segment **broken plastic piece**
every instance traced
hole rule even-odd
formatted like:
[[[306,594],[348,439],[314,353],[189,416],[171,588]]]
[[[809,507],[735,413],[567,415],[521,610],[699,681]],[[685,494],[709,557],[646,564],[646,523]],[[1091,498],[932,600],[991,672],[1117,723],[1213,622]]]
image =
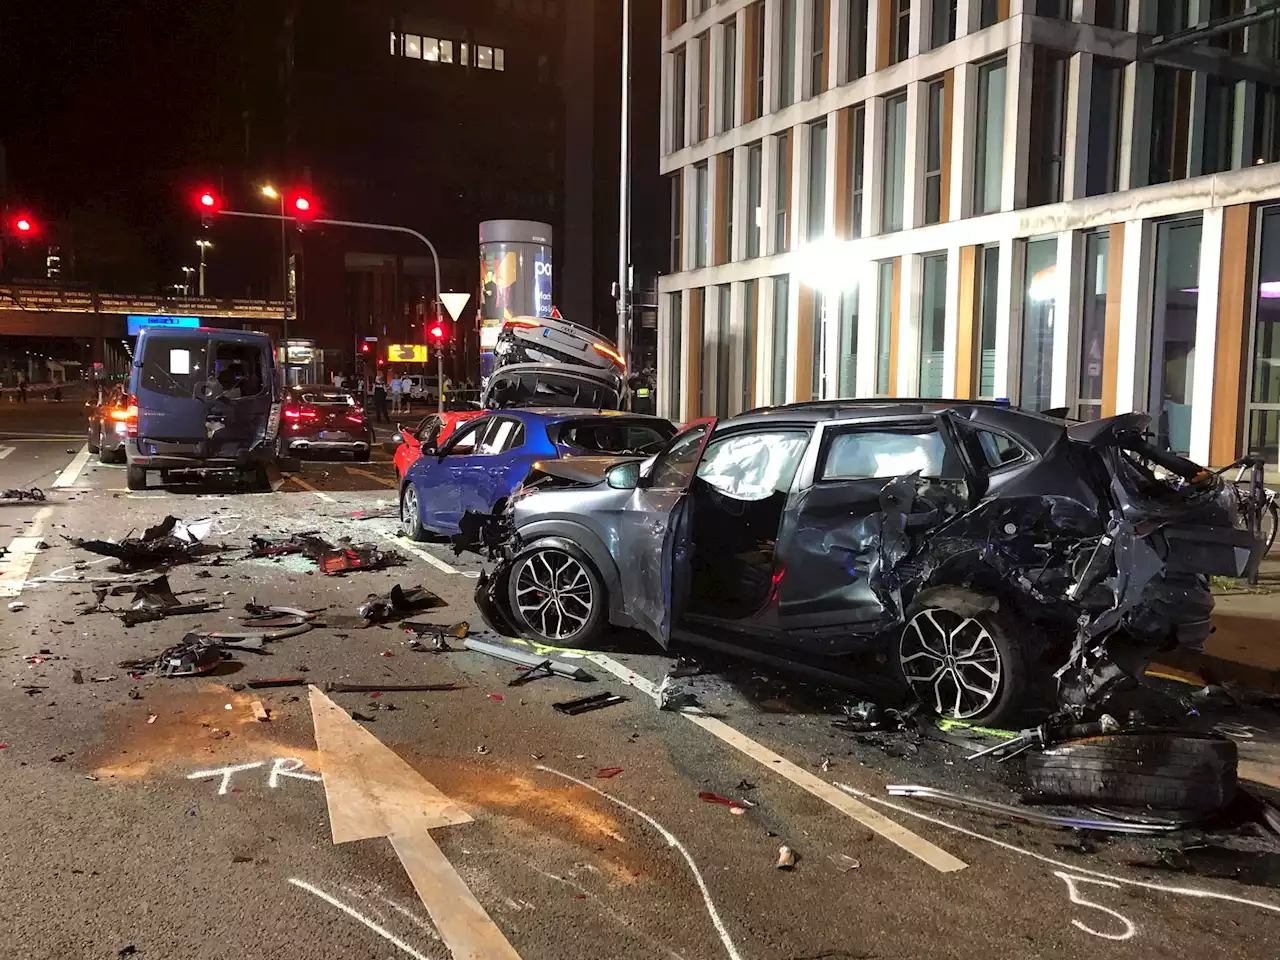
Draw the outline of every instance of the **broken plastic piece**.
[[[704,802],[722,805],[732,809],[736,809],[740,810],[744,809],[742,805],[737,802],[730,799],[711,792],[702,791],[698,795],[699,799]]]
[[[627,698],[606,692],[559,703],[553,704],[553,708],[557,711],[571,716],[625,702]]]
[[[127,538],[119,542],[104,540],[87,540],[68,538],[73,545],[91,552],[118,559],[124,569],[139,569],[189,561],[204,551],[202,541],[210,533],[213,521],[208,519],[184,523],[171,516],[157,525],[146,529],[141,537]]]
[[[400,555],[392,551],[386,551],[371,545],[338,547],[315,558],[322,573],[328,576],[345,574],[350,572],[378,570],[393,566],[402,566],[405,562]]]
[[[860,862],[857,860],[844,854],[830,854],[829,858],[839,872],[843,874],[860,867]]]
[[[777,862],[775,865],[778,869],[793,869],[797,859],[795,852],[787,845],[783,845],[779,847]]]
[[[250,706],[256,720],[260,722],[265,722],[271,719],[268,711],[260,701],[253,701]]]
[[[386,622],[404,617],[412,613],[444,605],[444,601],[436,594],[418,585],[407,589],[397,583],[386,596],[370,598],[360,605],[357,612],[360,617],[371,622]]]
[[[7,489],[0,495],[0,499],[24,501],[42,502],[46,500],[46,496],[42,490],[35,487],[27,489]]]
[[[599,769],[596,774],[597,778],[604,779],[612,778],[623,772],[623,768],[619,767],[609,767]]]
[[[181,643],[165,649],[154,661],[125,661],[120,664],[121,668],[149,670],[166,677],[193,676],[211,672],[223,661],[223,654],[218,645],[193,634],[189,634]]]
[[[557,675],[581,681],[590,681],[594,679],[589,673],[582,668],[565,663],[559,660],[525,653],[503,645],[469,639],[463,644],[466,649],[509,662],[535,667],[549,661],[551,665],[550,669]]]

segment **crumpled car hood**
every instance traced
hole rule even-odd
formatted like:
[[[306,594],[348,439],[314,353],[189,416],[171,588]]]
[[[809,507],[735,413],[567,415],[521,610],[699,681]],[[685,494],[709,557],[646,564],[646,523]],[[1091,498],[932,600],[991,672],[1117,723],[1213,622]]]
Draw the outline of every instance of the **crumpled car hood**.
[[[602,482],[608,470],[617,464],[645,459],[645,456],[570,457],[553,460],[540,461],[537,465],[537,470],[544,474],[590,486]]]

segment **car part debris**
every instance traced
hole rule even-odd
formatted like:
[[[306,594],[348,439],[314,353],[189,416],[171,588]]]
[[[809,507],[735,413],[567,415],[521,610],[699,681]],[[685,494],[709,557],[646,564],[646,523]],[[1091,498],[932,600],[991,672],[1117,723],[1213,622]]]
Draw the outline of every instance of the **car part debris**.
[[[950,804],[1005,818],[1037,825],[1070,829],[1146,835],[1168,833],[1180,828],[1177,826],[1148,824],[1116,820],[1095,820],[1084,818],[1059,816],[991,801],[969,797],[925,786],[911,785],[891,785],[886,788],[890,796],[915,798]]]
[[[26,609],[26,603],[19,601],[13,601],[7,604],[7,609],[12,612],[17,612]]]
[[[182,642],[164,650],[154,660],[121,661],[120,666],[125,669],[149,671],[165,677],[182,677],[206,674],[217,668],[224,661],[224,655],[218,645],[196,635],[188,635]]]
[[[245,686],[250,689],[265,689],[308,685],[309,681],[300,677],[285,677],[283,678],[270,678],[245,682]]]
[[[594,677],[581,667],[573,666],[557,659],[543,657],[533,654],[527,654],[507,646],[468,638],[463,645],[466,649],[502,660],[530,667],[536,667],[549,660],[551,664],[550,669],[558,676],[581,681],[593,681]]]
[[[402,566],[405,562],[401,556],[393,551],[385,550],[372,545],[361,545],[357,546],[341,546],[319,556],[316,561],[321,572],[327,576],[342,575],[352,572],[380,570],[393,566]]]
[[[523,670],[520,674],[508,682],[508,687],[522,686],[532,680],[545,677],[549,678],[555,676],[552,666],[552,661],[548,659],[532,667],[526,668],[517,666],[517,670]]]
[[[154,579],[137,585],[133,602],[130,609],[116,612],[119,618],[127,628],[142,623],[156,621],[171,616],[221,609],[223,605],[220,600],[202,600],[184,603],[172,592],[167,575],[163,574]]]
[[[599,694],[586,696],[572,700],[553,704],[553,710],[572,716],[625,702],[627,698],[622,696],[605,692]]]
[[[699,799],[703,802],[726,806],[731,813],[740,814],[745,810],[744,806],[738,802],[711,792],[703,791],[698,794]]]
[[[404,621],[400,626],[417,634],[421,637],[431,633],[458,639],[465,639],[470,633],[470,622],[462,621],[449,625],[445,625],[415,621]]]
[[[607,779],[615,777],[624,771],[622,767],[608,767],[606,768],[600,768],[597,772],[596,777],[600,779]]]
[[[1026,768],[1030,788],[1045,799],[1169,810],[1219,810],[1231,803],[1237,792],[1237,746],[1230,738],[1175,729],[1134,731],[1065,742],[1027,755]]]
[[[795,853],[788,845],[783,845],[779,847],[778,856],[775,866],[779,869],[790,869],[794,868],[797,858]]]
[[[114,558],[120,561],[120,568],[126,571],[187,562],[209,549],[202,542],[212,530],[213,519],[185,522],[170,516],[159,524],[146,529],[140,537],[130,537],[118,542],[106,540],[85,540],[77,538],[67,538],[73,545],[97,554]]]
[[[271,718],[269,713],[260,701],[253,701],[250,705],[251,709],[256,720],[260,722],[268,722]]]
[[[465,685],[451,682],[447,683],[425,684],[358,684],[334,682],[328,682],[323,685],[323,691],[327,693],[362,693],[385,692],[446,692],[466,689]]]
[[[842,874],[847,873],[860,867],[860,862],[854,858],[844,854],[831,854],[828,858],[835,866],[838,872]]]
[[[1062,725],[1045,724],[1020,731],[1017,736],[971,754],[966,759],[971,761],[987,756],[998,756],[1002,761],[1031,747],[1042,747],[1077,738],[1101,736],[1121,731],[1121,724],[1109,714],[1103,714],[1097,721],[1086,723],[1073,723]]]
[[[335,545],[313,532],[304,534],[296,534],[286,539],[273,539],[257,536],[250,536],[250,556],[256,558],[272,557],[295,554],[300,554],[316,561],[320,556],[335,549]]]
[[[0,494],[0,499],[10,500],[40,502],[44,502],[47,498],[45,494],[40,488],[34,487],[27,489],[8,489]]]
[[[444,601],[437,595],[421,586],[405,587],[397,584],[385,595],[380,597],[372,596],[358,607],[357,614],[367,622],[389,622],[423,610],[445,605]]]

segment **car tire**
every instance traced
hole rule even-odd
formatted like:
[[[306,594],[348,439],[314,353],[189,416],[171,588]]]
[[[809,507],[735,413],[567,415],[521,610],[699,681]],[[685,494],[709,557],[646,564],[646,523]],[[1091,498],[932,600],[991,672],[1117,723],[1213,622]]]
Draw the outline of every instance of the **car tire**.
[[[521,628],[527,638],[551,646],[590,646],[599,640],[605,628],[608,605],[607,591],[602,579],[592,563],[582,552],[561,544],[536,544],[520,552],[512,563],[507,588],[507,601],[513,622]],[[539,593],[540,587],[554,588],[561,593],[551,598]],[[531,606],[539,599],[546,601],[535,611]]]
[[[110,463],[121,465],[127,463],[127,453],[123,446],[121,446],[112,454]]]
[[[1030,787],[1047,800],[1141,807],[1165,811],[1183,810],[1214,811],[1229,806],[1236,794],[1237,745],[1226,737],[1176,730],[1113,734],[1067,742],[1026,755],[1026,766]]]
[[[147,470],[141,466],[128,465],[127,472],[126,485],[128,489],[137,491],[147,489]]]
[[[102,449],[99,444],[95,444],[91,439],[87,441],[88,450],[90,454],[102,454]]]
[[[355,462],[368,462],[371,460],[372,454],[371,450],[366,449],[366,450],[355,452],[353,456]]]
[[[402,490],[400,500],[400,518],[403,532],[412,540],[420,542],[427,540],[426,530],[422,522],[418,491],[412,483],[407,483]]]
[[[997,726],[1012,721],[1022,708],[1028,689],[1027,652],[996,602],[983,598],[971,608],[944,601],[925,600],[908,609],[906,622],[892,643],[891,658],[898,678],[911,693],[943,717]]]

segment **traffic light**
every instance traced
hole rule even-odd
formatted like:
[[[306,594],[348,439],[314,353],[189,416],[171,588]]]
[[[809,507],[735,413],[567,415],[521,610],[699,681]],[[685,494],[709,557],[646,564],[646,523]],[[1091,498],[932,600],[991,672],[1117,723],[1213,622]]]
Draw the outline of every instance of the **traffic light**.
[[[439,346],[449,339],[449,331],[447,323],[441,319],[437,319],[428,323],[427,328],[427,336],[429,341],[432,345]]]
[[[195,203],[201,217],[202,224],[206,227],[210,226],[213,218],[222,207],[220,196],[213,189],[202,189],[195,195]]]
[[[371,351],[371,347],[369,342],[365,342],[361,344],[360,351],[363,354],[369,354]]]
[[[37,221],[29,214],[21,212],[9,217],[8,232],[18,240],[26,240],[34,238],[39,233]]]
[[[318,214],[318,204],[314,197],[306,193],[300,192],[291,197],[287,204],[289,212],[301,226],[315,219]]]

